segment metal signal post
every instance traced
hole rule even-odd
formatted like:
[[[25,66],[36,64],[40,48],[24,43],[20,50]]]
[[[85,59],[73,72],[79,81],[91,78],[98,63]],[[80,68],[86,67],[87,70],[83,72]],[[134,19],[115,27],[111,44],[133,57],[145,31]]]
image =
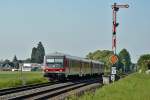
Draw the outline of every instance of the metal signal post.
[[[119,24],[118,22],[117,24],[117,13],[119,10],[119,8],[127,8],[130,6],[128,4],[122,5],[117,5],[117,3],[114,3],[114,5],[112,5],[113,13],[113,27],[112,32],[113,30],[112,35],[112,50],[114,53],[115,55],[116,53],[116,29]]]
[[[111,56],[111,61],[112,65],[111,72],[111,80],[114,82],[116,78],[115,79],[116,73],[116,66],[117,68],[116,64],[118,60],[117,56],[116,55],[116,29],[119,24],[117,21],[117,13],[119,10],[119,8],[127,8],[130,6],[128,4],[124,5],[117,5],[117,3],[114,3],[112,6],[113,13],[112,17],[113,15],[113,20],[112,35],[112,50],[114,54],[114,55]]]

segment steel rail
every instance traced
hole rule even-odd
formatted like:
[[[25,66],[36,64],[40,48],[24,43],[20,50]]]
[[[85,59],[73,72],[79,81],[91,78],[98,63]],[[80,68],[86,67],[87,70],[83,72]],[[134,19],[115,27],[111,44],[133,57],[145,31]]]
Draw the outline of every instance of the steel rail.
[[[12,88],[2,89],[0,91],[0,96],[12,93],[23,91],[31,89],[38,88],[51,85],[55,84],[57,83],[52,82],[48,82],[46,83],[42,83],[29,85],[17,87]]]
[[[70,91],[78,88],[86,86],[99,81],[98,79],[92,80],[94,79],[89,79],[91,80],[83,80],[75,82],[72,82],[62,86],[54,87],[53,88],[42,91],[34,92],[36,93],[31,93],[26,95],[20,96],[19,95],[16,97],[9,99],[10,100],[26,100],[24,99],[28,100],[30,99],[31,100],[40,100],[47,99],[47,98],[56,96],[62,94],[62,93]]]
[[[85,86],[92,84],[94,83],[92,82],[88,83],[84,83],[78,84],[68,87],[58,90],[57,90],[52,93],[46,93],[46,94],[35,97],[34,97],[30,99],[38,100],[42,100],[49,99],[56,96],[60,95],[60,94],[68,92],[73,90],[78,89]]]

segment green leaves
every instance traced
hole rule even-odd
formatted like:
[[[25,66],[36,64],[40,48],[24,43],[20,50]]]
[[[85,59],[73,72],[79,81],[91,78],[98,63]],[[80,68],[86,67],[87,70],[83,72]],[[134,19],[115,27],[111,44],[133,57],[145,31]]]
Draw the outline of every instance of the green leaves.
[[[104,62],[106,71],[109,71],[112,64],[110,62],[110,57],[113,53],[113,51],[105,50],[97,50],[93,52],[91,52],[86,56],[89,60],[90,59],[96,60]],[[130,68],[131,64],[131,60],[129,52],[125,49],[122,49],[119,54],[118,56],[119,60],[117,64],[116,65],[118,70],[121,69],[122,69],[122,71],[128,72],[132,69]]]
[[[127,72],[131,71],[131,67],[130,69],[131,64],[131,60],[129,52],[125,49],[122,49],[119,54],[119,67],[123,69],[125,73],[126,72]]]
[[[105,68],[108,72],[110,70],[110,66],[111,64],[109,60],[110,56],[114,53],[112,51],[106,50],[98,50],[92,53],[91,51],[86,57],[89,59],[96,60],[104,62],[105,66]]]
[[[144,73],[148,68],[150,66],[148,66],[150,63],[150,54],[144,54],[143,56],[142,54],[138,60],[137,64],[139,69],[141,69]]]
[[[19,62],[16,56],[17,55],[15,55],[12,62],[13,63],[15,68],[19,69]]]
[[[45,54],[45,50],[41,42],[39,42],[37,48],[35,47],[33,47],[31,55],[31,62],[34,63],[43,63],[44,56]]]

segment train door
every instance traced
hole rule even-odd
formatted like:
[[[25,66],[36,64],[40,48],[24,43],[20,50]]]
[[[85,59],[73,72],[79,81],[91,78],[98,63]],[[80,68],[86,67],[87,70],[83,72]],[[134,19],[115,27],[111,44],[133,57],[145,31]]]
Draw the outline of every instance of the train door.
[[[90,63],[91,75],[93,74],[93,63],[91,61]]]
[[[69,59],[68,59],[64,57],[64,62],[65,74],[67,75],[69,72]]]
[[[82,69],[82,62],[80,60],[79,64],[80,62],[80,76],[82,77],[83,72]]]

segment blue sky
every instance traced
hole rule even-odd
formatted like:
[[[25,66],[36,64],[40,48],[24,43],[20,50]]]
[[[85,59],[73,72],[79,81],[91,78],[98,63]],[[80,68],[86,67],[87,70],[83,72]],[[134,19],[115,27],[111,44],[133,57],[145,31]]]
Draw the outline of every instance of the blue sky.
[[[117,46],[117,53],[123,48],[127,49],[131,55],[132,61],[135,63],[141,54],[150,53],[150,45],[149,47],[150,39],[150,29],[149,31],[150,23],[150,15],[149,8],[150,1],[142,0],[0,0],[0,47],[1,45],[0,54],[0,59],[5,59],[7,58],[11,60],[16,53],[18,59],[24,59],[30,57],[32,47],[37,46],[38,41],[42,41],[43,44],[47,53],[53,52],[57,51],[77,56],[84,57],[89,52],[94,51],[98,49],[102,50],[107,49],[111,50],[112,23],[112,12],[111,5],[115,2],[122,4],[128,3],[131,6],[127,9],[120,9],[118,13],[118,21],[120,24],[117,30],[117,38],[118,42]]]

